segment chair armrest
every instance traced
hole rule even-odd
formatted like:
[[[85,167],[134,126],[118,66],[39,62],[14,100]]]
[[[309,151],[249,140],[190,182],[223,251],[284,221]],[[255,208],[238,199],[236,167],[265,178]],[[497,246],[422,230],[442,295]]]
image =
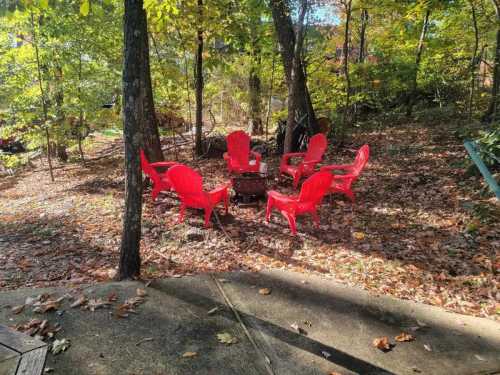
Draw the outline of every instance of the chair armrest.
[[[340,175],[335,175],[334,173],[333,178],[334,180],[347,179],[352,179],[356,178],[356,176],[352,174]]]
[[[231,182],[228,182],[224,184],[215,188],[209,192],[207,193],[210,194],[215,194],[220,192],[226,190],[231,187]]]
[[[251,153],[255,158],[255,160],[257,161],[257,165],[259,163],[262,157],[260,153],[254,151],[250,151],[250,155]]]
[[[228,160],[230,158],[228,153],[226,151],[223,155],[224,160]]]
[[[150,163],[150,166],[154,168],[169,168],[174,166],[175,165],[179,164],[178,162],[166,161],[161,161],[163,162],[158,162]]]
[[[342,170],[348,170],[352,169],[352,165],[349,165],[345,164],[347,165],[332,165],[324,166],[320,168],[320,171],[325,171]]]
[[[307,154],[304,152],[298,152],[296,153],[287,153],[282,156],[281,164],[288,164],[289,159],[296,157],[302,157],[302,158]]]

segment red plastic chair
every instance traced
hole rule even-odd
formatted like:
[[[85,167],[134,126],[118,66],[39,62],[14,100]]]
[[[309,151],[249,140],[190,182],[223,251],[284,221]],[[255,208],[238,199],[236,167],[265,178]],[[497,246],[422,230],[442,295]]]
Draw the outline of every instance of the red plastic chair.
[[[227,163],[228,172],[242,173],[247,172],[258,172],[260,167],[261,154],[250,150],[250,137],[243,131],[236,131],[231,133],[226,137],[228,152],[223,154],[223,156]],[[255,160],[255,164],[250,164],[250,154],[254,156]]]
[[[229,183],[215,189],[209,192],[204,192],[202,177],[194,170],[184,165],[180,164],[169,169],[167,175],[175,191],[178,195],[181,202],[180,210],[179,223],[184,220],[185,210],[188,207],[200,209],[204,209],[205,213],[205,227],[208,227],[211,215],[213,210],[218,203],[223,202],[227,215],[228,211],[229,196],[228,193]]]
[[[154,202],[161,191],[170,191],[172,187],[170,182],[167,176],[166,171],[161,172],[157,171],[157,168],[166,169],[170,168],[175,165],[180,164],[176,162],[166,161],[161,162],[149,163],[143,150],[141,148],[140,152],[141,168],[145,175],[149,177],[153,184],[152,193],[152,198]]]
[[[297,188],[299,182],[302,176],[307,176],[313,174],[315,166],[320,162],[327,147],[327,140],[325,134],[319,133],[310,138],[309,142],[307,152],[287,153],[283,155],[280,165],[280,174],[289,174],[293,179],[293,187]],[[302,162],[297,165],[293,165],[289,164],[289,160],[295,157],[299,157],[303,158]]]
[[[296,225],[296,216],[308,213],[311,215],[316,226],[319,226],[319,217],[317,213],[317,207],[321,202],[328,189],[332,183],[333,175],[329,172],[316,172],[303,183],[299,195],[289,196],[280,193],[276,191],[269,191],[266,213],[266,219],[269,223],[272,210],[275,207],[284,215],[288,222],[293,235],[297,234]]]
[[[366,165],[369,159],[369,147],[366,143],[358,150],[353,164],[337,165],[333,165],[325,166],[320,169],[322,171],[327,171],[342,170],[346,171],[346,174],[340,175],[333,174],[333,180],[329,190],[330,193],[341,193],[347,195],[353,204],[355,201],[355,195],[352,189],[352,184],[358,179],[359,175]]]

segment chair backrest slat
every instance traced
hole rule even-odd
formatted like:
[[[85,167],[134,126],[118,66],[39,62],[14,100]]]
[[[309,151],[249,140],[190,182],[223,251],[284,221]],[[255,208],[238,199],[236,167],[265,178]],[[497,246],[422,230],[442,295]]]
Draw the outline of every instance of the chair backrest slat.
[[[321,172],[316,172],[305,181],[302,185],[301,190],[299,196],[299,202],[303,202],[308,201],[317,202],[321,200],[328,190],[332,182],[333,178],[333,174],[327,171]]]
[[[321,160],[325,151],[327,147],[327,139],[325,135],[321,133],[319,133],[310,138],[307,151],[304,160],[306,162],[314,160]]]
[[[248,166],[249,162],[250,144],[250,137],[243,131],[236,131],[229,134],[226,139],[227,143],[228,153],[233,162],[235,161],[238,166],[244,167]]]

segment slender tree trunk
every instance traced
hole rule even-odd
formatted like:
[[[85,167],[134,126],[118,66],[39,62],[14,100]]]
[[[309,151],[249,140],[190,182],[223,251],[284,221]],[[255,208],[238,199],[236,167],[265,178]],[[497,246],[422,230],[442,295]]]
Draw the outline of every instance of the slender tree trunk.
[[[47,152],[47,158],[48,162],[51,181],[53,182],[55,181],[53,171],[51,155],[51,146],[50,135],[48,127],[48,111],[46,97],[43,87],[40,58],[39,55],[39,50],[36,35],[35,27],[33,10],[30,11],[33,44],[35,48],[35,52],[36,58],[39,87],[41,95],[42,107],[44,119],[44,124]]]
[[[290,90],[291,86],[290,84],[292,76],[292,69],[296,37],[291,16],[290,10],[286,1],[280,0],[270,0],[269,2],[280,48],[287,86]],[[297,83],[295,95],[298,97],[297,110],[301,117],[307,113],[307,125],[311,134],[315,134],[319,132],[316,116],[314,111],[309,93],[302,63],[300,60],[296,61],[297,67],[295,79]],[[290,91],[287,96],[290,98]]]
[[[142,0],[125,0],[124,19],[124,57],[123,80],[123,103],[125,158],[126,183],[125,192],[125,205],[119,267],[117,276],[118,280],[139,278],[141,265],[140,252],[142,201],[142,176],[140,164],[139,153],[142,143],[142,133],[145,120],[146,93],[147,89],[144,72],[145,68],[144,53],[144,40],[147,36],[147,27]]]
[[[493,72],[493,80],[492,93],[489,107],[484,117],[484,121],[493,123],[500,120],[500,0],[491,0],[493,4],[495,10],[496,20],[496,44],[494,61]]]
[[[368,23],[369,18],[368,11],[367,9],[362,9],[361,14],[360,40],[359,51],[358,59],[358,63],[363,63],[365,59],[366,55],[366,30]]]
[[[477,22],[476,11],[475,6],[473,0],[470,0],[469,2],[471,9],[472,22],[474,31],[474,43],[473,52],[471,57],[470,70],[471,77],[469,98],[468,105],[468,116],[469,122],[472,118],[473,108],[474,94],[476,78],[476,72],[478,64],[477,54],[479,45],[479,32]]]
[[[82,56],[83,52],[80,44],[79,58],[78,75],[78,81],[77,94],[79,106],[79,118],[78,125],[76,130],[76,134],[78,143],[78,148],[81,160],[83,165],[85,166],[85,159],[82,144],[82,132],[84,125],[84,117],[83,104],[81,95],[82,73]]]
[[[145,87],[144,117],[143,132],[143,146],[149,161],[151,162],[164,161],[164,156],[161,147],[158,125],[155,109],[152,86],[151,80],[150,65],[149,38],[147,31],[147,16],[145,11],[143,10],[140,15],[145,25],[146,33],[142,35],[143,39],[143,68],[142,72],[143,76],[143,80]]]
[[[197,34],[197,45],[195,69],[196,110],[195,119],[196,123],[195,146],[195,151],[198,156],[203,154],[202,140],[203,122],[203,88],[204,84],[203,77],[203,42],[204,44],[203,35],[203,30],[198,27]],[[203,19],[203,0],[198,0],[199,21],[200,25]]]
[[[59,160],[64,163],[68,161],[67,147],[67,143],[65,138],[66,134],[65,127],[65,116],[63,108],[64,102],[63,79],[63,73],[62,68],[58,61],[55,59],[54,80],[56,89],[55,96],[56,118],[57,126],[55,140],[56,138],[55,147],[56,151],[56,155]]]
[[[302,71],[301,59],[301,55],[304,37],[304,21],[308,8],[308,0],[302,0],[300,11],[297,23],[297,27],[295,35],[296,39],[294,45],[294,49],[292,59],[292,63],[291,76],[289,82],[289,86],[288,90],[289,94],[288,101],[288,113],[287,122],[284,145],[284,153],[288,153],[293,151],[293,132],[296,122],[295,116],[296,116],[300,98],[298,97],[299,85],[298,79],[299,69]]]
[[[351,84],[349,70],[349,45],[350,25],[352,4],[352,0],[349,0],[344,3],[345,9],[345,18],[346,16],[345,24],[344,39],[343,48],[343,69],[345,81],[345,90],[346,98],[343,117],[343,123],[344,127],[347,125],[348,121],[350,106]]]
[[[415,97],[417,94],[417,81],[423,49],[425,38],[428,30],[430,14],[430,10],[427,10],[425,14],[422,29],[417,48],[414,69],[410,90],[410,94],[407,99],[407,108],[406,115],[411,116],[412,114]]]
[[[268,105],[266,118],[265,133],[265,137],[266,143],[268,140],[268,132],[269,120],[271,115],[272,107],[272,100],[273,90],[274,80],[275,70],[276,56],[276,52],[273,52],[272,68],[271,75],[271,79],[269,92]]]

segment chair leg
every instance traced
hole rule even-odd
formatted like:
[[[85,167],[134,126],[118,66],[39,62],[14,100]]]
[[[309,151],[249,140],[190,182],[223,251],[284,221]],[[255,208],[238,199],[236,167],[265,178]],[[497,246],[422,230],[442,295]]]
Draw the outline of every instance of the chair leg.
[[[299,174],[297,174],[293,176],[293,188],[296,189],[297,189],[298,185],[300,181],[301,175]]]
[[[158,196],[160,192],[160,188],[156,186],[160,186],[158,184],[154,184],[153,186],[152,193],[152,200],[155,201],[156,201],[157,197]]]
[[[273,205],[273,201],[274,201],[272,197],[269,197],[267,202],[266,211],[266,221],[269,222],[270,222],[271,210],[272,212]]]
[[[283,214],[287,219],[293,236],[297,234],[296,224],[296,220],[295,215],[294,215],[287,212]]]
[[[204,221],[205,228],[208,228],[210,225],[210,219],[213,209],[212,207],[208,208],[205,208]]]
[[[356,203],[355,202],[355,195],[353,191],[351,190],[346,191],[345,193],[349,198],[350,199],[352,204]]]
[[[179,216],[178,223],[182,223],[184,220],[186,207],[185,205],[181,203],[180,207],[180,211]]]
[[[318,214],[316,210],[311,212],[311,215],[313,219],[313,221],[316,227],[319,228],[320,223],[320,219]]]
[[[229,211],[228,212],[229,202],[229,195],[227,191],[227,189],[224,193],[223,200],[224,200],[225,214],[227,215]]]

